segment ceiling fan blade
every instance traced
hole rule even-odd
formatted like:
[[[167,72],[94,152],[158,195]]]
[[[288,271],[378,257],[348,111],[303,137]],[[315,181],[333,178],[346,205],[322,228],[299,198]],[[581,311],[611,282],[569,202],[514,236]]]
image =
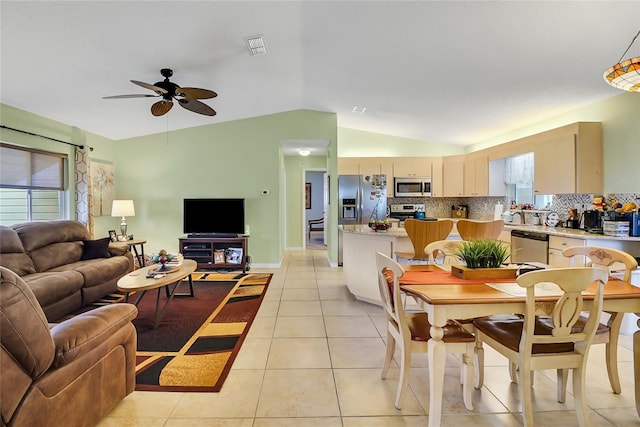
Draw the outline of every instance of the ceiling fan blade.
[[[104,99],[118,99],[133,98],[137,98],[156,97],[160,95],[139,94],[128,94],[126,95],[122,95],[108,96],[101,98]]]
[[[209,116],[213,116],[217,114],[212,108],[205,104],[199,101],[192,99],[178,99],[179,104],[184,108],[197,113]]]
[[[167,90],[157,86],[143,82],[134,80],[131,80],[131,82],[142,87],[153,91],[161,95],[162,94],[166,94]]]
[[[176,89],[176,96],[182,96],[189,99],[208,99],[216,97],[218,95],[213,91],[205,89],[188,87],[182,87]]]
[[[151,110],[152,114],[155,116],[161,116],[165,114],[170,111],[173,106],[173,102],[169,101],[163,99],[163,100],[157,102],[152,105]]]

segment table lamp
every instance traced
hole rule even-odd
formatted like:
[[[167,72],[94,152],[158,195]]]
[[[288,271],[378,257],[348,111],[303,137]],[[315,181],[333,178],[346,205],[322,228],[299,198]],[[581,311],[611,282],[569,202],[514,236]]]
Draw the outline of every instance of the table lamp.
[[[120,226],[121,235],[119,240],[123,241],[127,241],[127,226],[125,218],[127,216],[135,216],[135,212],[133,200],[113,200],[111,216],[115,217],[119,216],[123,217],[122,218]]]

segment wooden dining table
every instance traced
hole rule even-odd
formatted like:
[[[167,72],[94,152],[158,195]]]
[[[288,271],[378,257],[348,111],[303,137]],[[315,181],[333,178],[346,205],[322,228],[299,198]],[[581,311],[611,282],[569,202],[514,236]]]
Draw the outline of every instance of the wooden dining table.
[[[431,328],[431,339],[428,344],[429,383],[430,387],[429,416],[429,427],[439,426],[441,422],[446,350],[445,344],[442,340],[444,326],[449,319],[467,319],[489,315],[525,312],[525,292],[515,284],[515,279],[487,279],[485,284],[483,280],[466,280],[455,277],[451,273],[434,266],[422,266],[416,270],[408,270],[400,280],[401,290],[415,299],[419,307],[427,313]],[[608,282],[605,287],[603,310],[613,312],[640,313],[640,288],[624,281],[612,278]],[[640,335],[637,331],[634,340],[634,354],[636,406],[640,415],[640,343]],[[548,295],[535,298],[539,304],[551,303],[557,300],[557,296]],[[585,291],[584,299],[587,305],[595,287],[595,283]]]

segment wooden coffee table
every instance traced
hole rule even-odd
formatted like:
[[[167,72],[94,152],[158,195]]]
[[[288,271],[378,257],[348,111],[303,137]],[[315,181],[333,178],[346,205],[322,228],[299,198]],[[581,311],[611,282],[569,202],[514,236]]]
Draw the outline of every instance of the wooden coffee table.
[[[194,297],[194,292],[191,274],[197,269],[197,263],[193,260],[185,259],[180,266],[166,273],[162,277],[156,278],[148,278],[146,273],[153,272],[158,269],[159,265],[155,264],[135,270],[119,279],[117,283],[117,289],[125,294],[125,301],[128,301],[129,294],[135,292],[141,292],[134,304],[137,306],[147,290],[157,289],[156,305],[154,323],[155,330],[161,318],[174,296],[187,296]],[[176,293],[181,281],[188,276],[190,293]],[[163,287],[168,298],[161,310],[160,308],[160,296]],[[176,285],[171,289],[170,288],[172,284]]]

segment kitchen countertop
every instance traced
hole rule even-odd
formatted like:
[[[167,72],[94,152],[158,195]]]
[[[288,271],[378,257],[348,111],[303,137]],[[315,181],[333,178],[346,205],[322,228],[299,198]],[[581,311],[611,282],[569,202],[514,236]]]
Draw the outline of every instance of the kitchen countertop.
[[[577,238],[587,240],[606,240],[631,241],[640,242],[640,237],[622,236],[611,236],[600,234],[590,233],[580,229],[575,229],[559,227],[552,227],[544,225],[526,225],[510,223],[505,223],[504,230],[519,230],[537,232],[543,233],[555,236]]]
[[[371,229],[368,225],[339,225],[339,229],[346,233],[373,235],[371,236],[377,235],[385,237],[408,237],[406,230],[402,227],[393,227],[388,229],[384,231],[375,231]]]
[[[552,227],[544,225],[525,225],[510,223],[505,223],[504,230],[519,230],[537,232],[543,233],[555,236],[577,238],[587,240],[610,240],[623,241],[640,242],[640,237],[622,236],[611,236],[586,232],[580,229],[574,229],[558,227]],[[343,232],[369,235],[374,236],[376,235],[390,237],[407,237],[407,233],[403,227],[393,227],[385,231],[374,231],[366,225],[340,225],[339,227]],[[449,236],[458,236],[455,228]],[[452,220],[457,223],[457,218]]]

